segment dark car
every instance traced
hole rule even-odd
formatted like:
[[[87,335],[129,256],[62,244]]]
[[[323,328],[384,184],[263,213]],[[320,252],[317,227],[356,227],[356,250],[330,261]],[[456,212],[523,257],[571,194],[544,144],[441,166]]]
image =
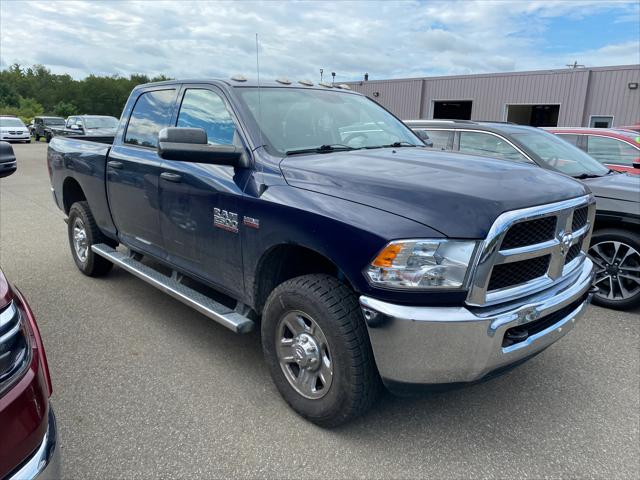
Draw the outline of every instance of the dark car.
[[[640,133],[619,129],[589,128],[546,128],[546,130],[556,135],[581,149],[604,165],[615,170],[640,175]]]
[[[60,450],[57,444],[57,434],[55,418],[49,399],[52,393],[52,388],[45,351],[34,315],[21,292],[9,283],[0,269],[0,478],[7,480],[55,479],[60,478]],[[8,155],[0,143],[0,178],[9,175],[13,170],[2,170]]]
[[[435,148],[473,155],[491,156],[516,163],[533,164],[579,179],[591,189],[597,198],[597,209],[595,228],[589,253],[597,268],[595,284],[598,288],[594,302],[607,307],[625,309],[640,305],[640,236],[638,232],[640,224],[640,181],[637,176],[614,172],[601,164],[581,150],[556,136],[541,129],[513,124],[488,122],[408,120],[404,122],[415,130],[424,130],[434,142]],[[457,159],[469,158],[461,156]]]
[[[117,118],[111,116],[95,115],[78,115],[78,116],[69,116],[64,124],[51,129],[52,136],[84,136],[97,138],[114,136],[116,132],[119,122]],[[47,137],[47,141],[50,141],[51,137]]]
[[[48,141],[50,141],[52,128],[59,128],[64,126],[65,122],[64,118],[52,116],[38,116],[33,118],[33,124],[30,129],[32,136],[36,139],[34,140],[39,142],[40,138],[44,138]]]
[[[74,263],[86,276],[106,275],[115,264],[235,332],[244,334],[259,325],[265,359],[277,389],[296,412],[326,428],[344,423],[372,406],[381,382],[394,391],[427,384],[473,382],[526,361],[566,334],[587,309],[594,267],[586,254],[596,202],[585,186],[568,177],[525,164],[513,164],[475,156],[463,170],[450,153],[434,152],[398,119],[366,96],[342,88],[283,80],[260,84],[240,78],[230,80],[162,82],[135,87],[126,105],[116,135],[99,143],[89,137],[54,137],[48,149],[48,163],[55,200],[68,217],[68,238]],[[555,228],[568,220],[569,230]],[[156,262],[141,262],[143,256]]]

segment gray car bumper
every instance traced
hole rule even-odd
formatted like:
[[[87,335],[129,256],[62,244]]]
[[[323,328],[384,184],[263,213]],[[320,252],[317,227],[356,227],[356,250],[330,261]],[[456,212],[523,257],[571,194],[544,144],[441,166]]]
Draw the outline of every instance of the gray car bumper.
[[[60,468],[60,450],[58,442],[55,416],[51,405],[49,411],[48,428],[44,438],[41,444],[36,451],[19,470],[9,476],[7,480],[27,480],[36,479],[41,480],[58,479],[61,477]]]
[[[527,299],[496,307],[475,308],[455,307],[422,307],[395,305],[364,296],[360,296],[360,302],[368,327],[369,334],[379,372],[386,384],[443,384],[478,381],[493,372],[521,362],[543,350],[569,332],[585,311],[591,299],[589,291],[593,277],[593,263],[587,258],[579,270],[561,283]],[[506,331],[518,326],[531,332],[526,339],[514,343],[504,342]]]

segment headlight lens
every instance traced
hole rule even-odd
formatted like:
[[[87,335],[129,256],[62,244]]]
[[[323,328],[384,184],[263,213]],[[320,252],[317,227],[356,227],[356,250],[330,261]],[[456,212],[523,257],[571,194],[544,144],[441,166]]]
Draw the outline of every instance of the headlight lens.
[[[378,286],[411,289],[446,288],[461,288],[464,284],[467,271],[477,242],[439,239],[435,240],[420,240],[402,240],[390,242],[376,257],[371,263],[365,272],[371,283]]]

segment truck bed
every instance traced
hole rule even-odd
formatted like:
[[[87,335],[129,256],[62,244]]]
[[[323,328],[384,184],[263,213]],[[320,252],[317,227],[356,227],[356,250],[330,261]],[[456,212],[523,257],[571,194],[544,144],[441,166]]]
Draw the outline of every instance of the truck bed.
[[[47,159],[55,201],[63,211],[68,212],[69,205],[65,205],[63,201],[63,191],[79,186],[86,196],[86,200],[90,203],[97,224],[105,233],[115,235],[115,227],[112,221],[108,206],[106,187],[106,163],[114,137],[62,136],[55,136],[48,147]]]

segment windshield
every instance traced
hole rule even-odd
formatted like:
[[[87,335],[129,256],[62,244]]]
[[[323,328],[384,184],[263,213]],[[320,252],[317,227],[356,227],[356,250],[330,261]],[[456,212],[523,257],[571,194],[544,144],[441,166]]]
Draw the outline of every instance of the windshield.
[[[14,118],[0,117],[0,127],[25,127],[24,123],[19,119],[18,118]]]
[[[111,117],[84,117],[84,125],[86,129],[109,128],[117,128],[119,122],[117,118]]]
[[[324,146],[323,152],[335,149],[375,148],[397,144],[401,146],[424,146],[422,142],[402,123],[374,102],[363,96],[328,90],[319,90],[295,88],[267,88],[260,88],[260,98],[257,88],[237,88],[239,95],[246,105],[262,132],[262,140],[270,152],[279,155],[300,151],[318,149]]]
[[[65,122],[63,118],[44,118],[43,121],[45,125],[63,125]]]
[[[544,162],[546,166],[565,174],[576,177],[585,176],[601,176],[607,174],[609,170],[594,159],[581,150],[558,137],[550,133],[537,130],[533,130],[526,133],[512,133],[511,137],[522,144],[525,148],[533,152]]]

